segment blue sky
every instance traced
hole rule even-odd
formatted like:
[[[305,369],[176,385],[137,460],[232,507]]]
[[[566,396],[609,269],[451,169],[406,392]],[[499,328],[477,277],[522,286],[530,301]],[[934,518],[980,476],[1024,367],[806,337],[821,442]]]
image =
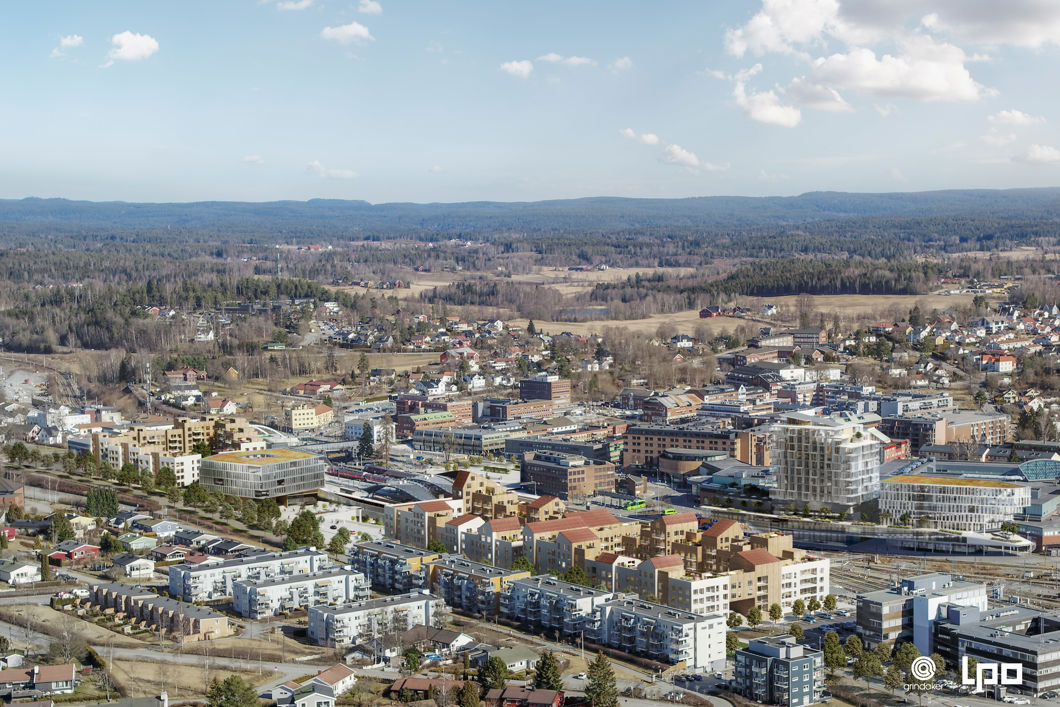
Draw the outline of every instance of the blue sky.
[[[672,197],[723,194],[795,194],[813,190],[883,191],[1060,185],[1060,113],[1055,81],[1060,53],[1060,3],[1041,0],[760,0],[716,2],[404,2],[384,0],[223,0],[169,2],[74,1],[21,3],[0,29],[0,197],[51,196],[97,200],[161,201],[341,198],[390,201],[530,200],[598,195]]]

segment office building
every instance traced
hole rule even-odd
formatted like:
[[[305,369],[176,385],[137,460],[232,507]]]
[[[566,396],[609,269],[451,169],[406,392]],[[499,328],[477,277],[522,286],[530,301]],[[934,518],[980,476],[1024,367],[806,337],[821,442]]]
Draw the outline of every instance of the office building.
[[[657,468],[659,456],[667,449],[681,449],[720,452],[745,463],[757,465],[766,465],[770,464],[769,435],[755,430],[734,430],[715,427],[635,425],[627,429],[621,465]]]
[[[615,468],[613,464],[568,454],[551,452],[534,452],[524,456],[521,467],[521,482],[524,487],[532,487],[535,493],[551,495],[567,501],[583,500],[602,491],[613,491],[615,486]]]
[[[326,457],[292,449],[275,448],[266,450],[231,452],[223,452],[203,459],[200,468],[200,484],[224,494],[252,499],[279,498],[313,492],[325,485]]]
[[[823,652],[798,643],[792,635],[782,635],[752,639],[746,648],[737,649],[734,658],[734,676],[732,684],[737,693],[758,703],[780,705],[787,707],[801,707],[819,702],[824,698],[824,677]]]
[[[520,398],[527,401],[534,400],[546,400],[551,402],[554,410],[569,408],[572,404],[571,381],[555,375],[539,374],[519,381]]]
[[[994,479],[968,478],[920,474],[897,475],[881,482],[879,505],[880,516],[894,521],[907,514],[910,523],[920,526],[961,531],[983,532],[1000,528],[1002,523],[1011,522],[1017,516],[1023,514],[1032,502],[1032,490],[1029,485]]]
[[[367,599],[370,593],[368,581],[362,573],[336,568],[315,573],[292,575],[275,578],[239,580],[233,583],[233,609],[241,616],[252,619],[262,619],[323,604],[338,604]]]

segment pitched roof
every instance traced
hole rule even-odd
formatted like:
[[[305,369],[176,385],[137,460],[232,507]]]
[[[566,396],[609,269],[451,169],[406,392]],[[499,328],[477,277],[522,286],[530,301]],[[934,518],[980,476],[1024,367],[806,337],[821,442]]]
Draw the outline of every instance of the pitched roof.
[[[708,537],[718,537],[736,525],[738,525],[738,522],[730,519],[719,519],[707,529],[703,531],[703,534]]]
[[[471,475],[470,471],[462,469],[458,471],[454,478],[453,485],[453,490],[462,489],[466,484]]]
[[[407,688],[411,691],[426,691],[433,687],[444,685],[453,690],[458,689],[464,685],[462,681],[453,680],[446,678],[405,677],[398,680],[393,683],[390,688],[392,692]]]
[[[604,553],[599,553],[595,559],[595,561],[600,563],[612,565],[618,560],[620,556],[618,554],[610,552],[602,552]]]
[[[529,508],[539,509],[556,500],[556,497],[549,495],[543,495],[527,504]]]
[[[570,513],[559,519],[532,522],[527,526],[532,533],[560,532],[578,528],[608,526],[618,523],[617,519],[608,511],[603,509],[595,509],[593,510]]]
[[[475,520],[480,519],[480,516],[472,514],[464,514],[454,518],[446,522],[446,526],[460,526]]]
[[[654,568],[659,569],[667,567],[679,566],[683,566],[684,563],[682,558],[677,555],[669,555],[665,556],[660,556],[651,558],[648,560]]]
[[[518,517],[511,517],[499,518],[490,520],[488,523],[490,530],[494,532],[500,532],[517,530],[521,528],[521,525]]]
[[[447,502],[443,500],[435,500],[431,501],[421,502],[416,504],[416,508],[424,512],[430,513],[442,511],[449,511],[453,510]]]
[[[670,525],[686,523],[698,523],[698,518],[694,512],[684,512],[666,516],[662,516],[664,525]]]
[[[576,528],[578,529],[566,530],[559,535],[571,543],[578,543],[592,541],[598,539],[598,536],[591,530],[587,528]]]
[[[760,548],[756,549],[742,551],[736,554],[752,565],[757,566],[779,562],[780,560],[765,549]]]
[[[333,686],[340,681],[350,676],[355,674],[353,670],[342,664],[338,664],[318,673],[316,678],[328,684]]]

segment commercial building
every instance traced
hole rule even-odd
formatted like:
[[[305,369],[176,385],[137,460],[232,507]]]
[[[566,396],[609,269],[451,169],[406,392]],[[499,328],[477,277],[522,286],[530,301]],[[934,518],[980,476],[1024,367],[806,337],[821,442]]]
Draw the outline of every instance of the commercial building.
[[[595,626],[587,629],[587,636],[600,643],[625,651],[670,664],[683,662],[687,668],[694,670],[721,669],[725,663],[726,613],[695,614],[660,604],[637,599],[615,598],[603,603],[597,610],[599,618]]]
[[[785,707],[801,707],[822,701],[824,694],[823,652],[798,643],[792,635],[781,635],[751,640],[746,648],[735,651],[733,687],[737,693],[758,703],[781,705]]]
[[[570,407],[572,403],[571,386],[571,381],[555,375],[539,374],[519,381],[520,398],[524,400],[550,400],[554,409],[562,409]]]
[[[312,493],[325,485],[326,457],[292,449],[276,448],[267,450],[225,452],[213,455],[202,460],[200,475],[202,485],[228,495],[254,499],[279,498],[306,493]]]
[[[543,419],[551,417],[555,414],[555,408],[552,400],[521,400],[487,399],[483,401],[483,416],[493,421],[510,421],[520,419]]]
[[[396,438],[405,439],[413,436],[417,430],[440,429],[446,429],[467,424],[470,421],[458,419],[453,413],[446,411],[433,411],[413,414],[401,414],[394,417]]]
[[[879,427],[880,431],[892,438],[909,439],[911,452],[918,455],[923,447],[957,443],[991,446],[1003,444],[1008,438],[1011,428],[1011,420],[1007,414],[999,412],[958,411],[954,410],[943,413],[919,413],[883,417]]]
[[[247,618],[261,619],[318,605],[347,603],[367,599],[370,593],[368,580],[363,573],[336,568],[309,574],[290,575],[276,578],[241,580],[233,583],[233,606],[236,613]]]
[[[434,616],[445,609],[443,600],[425,592],[417,591],[403,594],[372,599],[336,606],[314,606],[308,610],[308,637],[320,645],[334,647],[347,646],[358,642],[371,640],[391,632],[400,633],[416,625],[433,625]]]
[[[319,572],[331,566],[331,561],[327,553],[310,548],[304,548],[293,551],[265,553],[213,563],[192,564],[186,563],[170,566],[169,571],[169,594],[189,602],[205,601],[233,596],[235,582],[248,579],[259,580],[304,575]]]
[[[950,604],[977,608],[981,611],[987,610],[987,593],[985,584],[954,579],[950,574],[933,573],[909,578],[892,588],[862,594],[857,597],[857,630],[866,646],[872,648],[885,641],[912,641],[923,656],[934,652],[933,637],[935,621],[944,616],[943,607]]]
[[[1032,490],[1029,485],[999,480],[918,474],[897,475],[881,482],[879,505],[880,514],[896,520],[907,514],[911,523],[921,526],[952,530],[981,532],[998,529],[1002,523],[1011,522],[1017,516],[1023,514],[1032,503]]]
[[[174,639],[182,641],[194,641],[214,639],[231,635],[232,630],[227,617],[207,608],[160,596],[136,586],[115,583],[95,585],[90,588],[90,595],[86,602],[102,610],[112,610],[116,616],[166,634]]]
[[[428,585],[431,593],[442,598],[448,606],[476,615],[496,616],[500,609],[500,595],[510,582],[529,577],[530,572],[508,570],[464,559],[458,556],[449,555],[440,557],[428,563]]]
[[[882,462],[882,448],[891,440],[868,425],[880,419],[874,415],[852,415],[844,413],[828,416],[792,413],[783,422],[773,426],[773,440],[771,446],[777,481],[773,497],[801,508],[805,505],[850,511],[877,497],[879,492],[879,468]]]
[[[583,500],[602,491],[613,491],[615,486],[615,468],[613,464],[568,454],[549,452],[534,452],[524,456],[521,467],[521,482],[524,486],[533,485],[535,493],[546,494],[557,497],[566,501]]]
[[[1056,612],[1044,612],[1021,606],[1002,607],[988,611],[977,607],[950,605],[943,607],[944,615],[935,622],[935,649],[952,665],[959,665],[963,657],[976,660],[980,666],[992,663],[1019,663],[1022,668],[1022,683],[1012,686],[1031,696],[1040,696],[1046,692],[1060,690],[1060,615]]]
[[[641,406],[642,411],[641,420],[649,424],[666,424],[695,417],[703,401],[699,396],[692,393],[678,395],[653,396],[644,400]]]
[[[733,430],[714,427],[690,426],[667,426],[637,425],[628,428],[622,458],[623,466],[640,466],[654,468],[658,466],[658,457],[667,449],[678,448],[692,450],[720,452],[745,463],[757,465],[768,465],[770,461],[769,435],[752,430]]]
[[[513,424],[478,427],[460,427],[448,429],[417,429],[412,437],[412,444],[415,449],[425,451],[448,452],[452,454],[459,454],[481,456],[503,453],[506,440],[511,437],[521,436],[525,434],[521,426]]]
[[[313,429],[329,424],[334,421],[334,410],[327,405],[319,404],[317,405],[305,405],[289,408],[284,411],[285,417],[285,424],[288,431],[296,432]]]
[[[440,554],[388,541],[369,541],[351,545],[348,557],[348,564],[355,570],[364,574],[373,588],[379,591],[394,593],[405,593],[427,588],[428,564],[439,558]]]

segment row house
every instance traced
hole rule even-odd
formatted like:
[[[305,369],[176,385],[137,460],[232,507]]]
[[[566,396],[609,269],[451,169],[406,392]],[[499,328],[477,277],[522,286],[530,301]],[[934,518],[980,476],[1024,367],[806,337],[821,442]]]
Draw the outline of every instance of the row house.
[[[167,634],[172,637],[184,641],[198,641],[224,637],[233,634],[227,617],[208,608],[160,596],[135,586],[120,584],[101,584],[92,586],[87,601],[90,605],[119,618],[124,618],[137,625]]]

